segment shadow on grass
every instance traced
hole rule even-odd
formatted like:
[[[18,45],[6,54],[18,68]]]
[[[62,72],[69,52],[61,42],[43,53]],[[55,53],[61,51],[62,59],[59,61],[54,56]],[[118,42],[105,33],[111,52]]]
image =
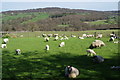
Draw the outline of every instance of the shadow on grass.
[[[3,78],[9,78],[17,80],[18,79],[41,79],[39,78],[48,80],[52,79],[54,80],[55,78],[58,79],[56,80],[61,79],[59,80],[68,79],[64,77],[64,70],[66,66],[71,65],[79,69],[80,71],[80,75],[76,78],[90,78],[99,80],[105,80],[107,78],[120,78],[119,71],[115,71],[110,69],[110,66],[116,65],[120,65],[118,62],[118,58],[120,60],[117,56],[116,58],[116,56],[111,59],[108,59],[104,62],[100,64],[96,64],[92,63],[92,61],[90,57],[84,55],[78,56],[72,55],[71,53],[67,53],[59,52],[59,54],[46,56],[38,58],[40,57],[36,56],[38,57],[28,58],[31,56],[38,54],[38,52],[37,51],[33,52],[24,53],[21,57],[21,55],[16,55],[19,57],[15,57],[17,56],[15,55],[4,54],[7,53],[5,52],[10,53],[9,51],[3,51]]]

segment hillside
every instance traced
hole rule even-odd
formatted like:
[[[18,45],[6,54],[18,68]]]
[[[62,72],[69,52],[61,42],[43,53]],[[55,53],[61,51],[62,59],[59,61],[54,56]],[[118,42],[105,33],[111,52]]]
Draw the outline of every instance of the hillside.
[[[88,30],[105,29],[114,28],[118,28],[118,13],[114,11],[95,11],[91,10],[73,9],[62,8],[54,7],[49,7],[47,8],[40,8],[36,9],[22,10],[10,11],[2,12],[2,30],[5,31],[39,31],[75,31]]]

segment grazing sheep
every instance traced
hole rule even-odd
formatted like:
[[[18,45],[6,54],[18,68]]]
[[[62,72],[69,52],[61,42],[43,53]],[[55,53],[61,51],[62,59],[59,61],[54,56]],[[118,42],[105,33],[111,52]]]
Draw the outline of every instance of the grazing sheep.
[[[108,40],[110,41],[114,41],[115,39],[116,38],[112,37]]]
[[[89,49],[87,49],[86,52],[87,52],[87,56],[92,56],[97,54],[93,51],[95,50]]]
[[[50,40],[48,39],[50,38],[46,37],[43,39],[47,42]]]
[[[3,39],[4,43],[6,43],[10,40],[8,38],[4,38],[6,39]]]
[[[17,55],[21,54],[21,50],[20,49],[16,49],[15,51]]]
[[[93,41],[89,48],[92,49],[98,47],[105,46],[105,43],[103,41],[99,40],[95,40],[94,43]]]
[[[59,39],[59,37],[57,35],[54,39],[55,41]]]
[[[7,45],[6,44],[2,44],[1,47],[2,48],[7,48]]]
[[[71,66],[67,66],[65,69],[65,76],[71,78],[76,78],[79,74],[79,70],[76,68]]]
[[[65,42],[61,42],[59,45],[59,47],[61,47],[65,46]]]
[[[100,56],[96,55],[92,57],[94,58],[92,59],[94,63],[99,63],[104,62],[104,58]]]
[[[46,34],[42,34],[43,37],[47,37],[47,35]]]
[[[45,48],[46,51],[50,50],[49,49],[49,45],[46,45]]]
[[[102,34],[99,34],[95,37],[98,38],[102,38]]]

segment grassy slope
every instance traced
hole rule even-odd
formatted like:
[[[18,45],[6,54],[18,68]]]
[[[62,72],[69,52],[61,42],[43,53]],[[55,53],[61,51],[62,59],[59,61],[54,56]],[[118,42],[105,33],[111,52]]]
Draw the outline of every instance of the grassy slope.
[[[93,64],[91,61],[90,57],[85,56],[86,54],[86,50],[91,43],[91,42],[95,40],[94,38],[87,38],[83,40],[82,40],[75,38],[70,38],[70,39],[65,41],[66,45],[65,47],[59,48],[58,45],[61,41],[53,41],[53,38],[51,38],[49,42],[44,42],[44,38],[26,37],[22,37],[24,38],[10,38],[10,42],[8,43],[8,47],[7,49],[3,49],[3,78],[45,78],[54,78],[52,77],[60,78],[64,78],[64,68],[68,65],[72,65],[77,68],[81,71],[79,76],[77,77],[80,78],[98,78],[102,79],[109,78],[120,78],[119,73],[119,71],[115,71],[110,69],[110,66],[117,65],[118,65],[118,57],[117,59],[118,51],[118,44],[115,44],[111,42],[107,42],[108,38],[102,38],[101,41],[102,39],[105,43],[107,45],[101,48],[94,49],[97,54],[102,56],[107,59],[104,63],[98,64]],[[22,55],[14,55],[15,52],[13,51],[17,48],[20,48],[22,51]],[[44,49],[46,44],[49,44],[50,46],[50,51],[46,52]],[[65,32],[68,33],[69,35],[69,32]]]

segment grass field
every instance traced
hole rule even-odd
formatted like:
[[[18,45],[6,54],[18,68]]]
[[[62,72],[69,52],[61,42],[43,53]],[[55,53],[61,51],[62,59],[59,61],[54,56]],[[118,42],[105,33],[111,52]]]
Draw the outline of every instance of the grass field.
[[[2,59],[3,69],[2,67],[3,72],[2,74],[3,78],[12,78],[16,79],[25,78],[33,78],[33,80],[36,78],[44,78],[48,79],[52,78],[53,79],[57,78],[61,80],[66,79],[68,79],[64,77],[64,70],[66,66],[71,65],[79,69],[80,71],[80,75],[76,78],[92,78],[92,80],[105,80],[108,78],[113,78],[111,79],[120,78],[120,71],[110,69],[111,66],[116,66],[120,65],[118,61],[120,57],[119,56],[118,48],[118,44],[114,44],[113,42],[108,42],[109,37],[104,36],[101,40],[105,42],[106,46],[99,48],[94,49],[98,56],[99,55],[105,58],[106,59],[105,62],[104,62],[100,64],[96,64],[92,63],[91,57],[86,56],[86,49],[88,49],[89,45],[96,39],[94,38],[86,38],[83,40],[81,40],[76,37],[77,38],[71,38],[70,36],[69,40],[64,40],[64,41],[66,45],[63,47],[58,47],[59,43],[63,41],[57,40],[59,41],[53,41],[54,38],[50,38],[50,41],[48,42],[44,42],[44,38],[42,37],[39,38],[35,36],[41,35],[43,33],[51,33],[49,32],[30,32],[28,33],[16,33],[16,35],[24,35],[24,37],[13,38],[9,38],[10,40],[7,45],[8,48],[4,49],[2,49]],[[88,32],[88,31],[84,32],[52,32],[55,33],[63,34],[65,33],[67,35],[74,34],[76,35]],[[15,55],[15,49],[17,49],[18,48],[22,50],[22,55]],[[50,47],[50,50],[47,52],[44,50],[47,43]],[[108,35],[111,31],[99,31],[105,33],[105,32],[107,33],[102,35]],[[89,31],[90,33],[94,33],[94,31]]]

